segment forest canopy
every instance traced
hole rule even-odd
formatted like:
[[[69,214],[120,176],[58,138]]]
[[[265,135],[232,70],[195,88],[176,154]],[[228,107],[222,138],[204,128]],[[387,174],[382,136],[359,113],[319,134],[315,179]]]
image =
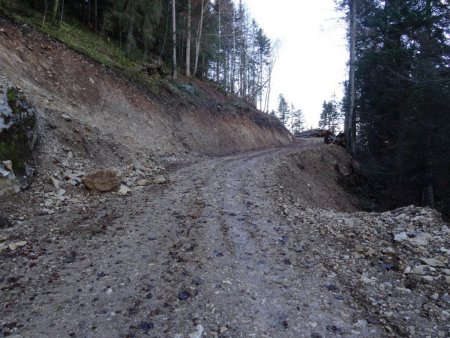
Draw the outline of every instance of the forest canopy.
[[[364,174],[368,179],[366,193],[388,208],[408,204],[437,207],[450,215],[450,109],[450,8],[448,0],[346,0],[338,2],[340,9],[346,14],[350,52],[349,74],[343,106],[345,113],[345,129],[348,142],[347,147],[350,153],[361,162]]]

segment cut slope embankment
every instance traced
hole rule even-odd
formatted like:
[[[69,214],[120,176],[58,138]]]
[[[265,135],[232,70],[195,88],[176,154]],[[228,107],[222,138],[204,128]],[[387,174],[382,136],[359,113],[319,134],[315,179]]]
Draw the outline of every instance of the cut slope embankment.
[[[279,122],[234,98],[222,94],[211,85],[193,79],[189,84],[174,83],[167,79],[160,81],[152,91],[141,88],[103,66],[51,39],[39,32],[24,25],[18,25],[5,18],[0,18],[0,75],[6,76],[11,83],[20,87],[35,105],[43,112],[44,117],[57,118],[64,112],[81,124],[97,129],[120,144],[126,146],[132,151],[139,150],[159,155],[165,155],[189,151],[210,155],[219,155],[259,148],[284,145],[292,142],[292,136]]]

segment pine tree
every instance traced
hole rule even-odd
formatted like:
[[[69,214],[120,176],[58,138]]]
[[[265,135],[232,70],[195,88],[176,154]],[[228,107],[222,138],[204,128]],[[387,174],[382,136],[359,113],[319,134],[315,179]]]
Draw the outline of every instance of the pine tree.
[[[303,113],[301,109],[296,109],[292,103],[291,108],[291,117],[292,121],[291,126],[291,132],[294,134],[298,133],[304,130],[305,128],[305,123]]]
[[[287,120],[289,116],[289,106],[283,94],[280,94],[278,98],[278,117],[283,124],[286,124]]]
[[[392,206],[407,204],[440,205],[450,215],[450,175],[448,170],[436,169],[450,167],[449,145],[448,131],[450,127],[447,104],[450,99],[450,72],[447,65],[450,55],[450,9],[444,0],[393,0],[382,2],[371,0],[346,0],[341,2],[349,15],[352,11],[349,4],[356,3],[354,30],[348,37],[355,36],[354,69],[354,86],[348,84],[344,106],[347,111],[355,111],[350,142],[357,148],[359,160],[366,162],[371,187],[380,187],[374,192],[382,202]],[[354,103],[351,109],[352,91]]]
[[[320,128],[328,129],[329,130],[333,133],[335,133],[339,122],[339,115],[336,101],[335,102],[335,99],[328,101],[324,101],[322,107],[322,111],[320,116],[319,125]]]

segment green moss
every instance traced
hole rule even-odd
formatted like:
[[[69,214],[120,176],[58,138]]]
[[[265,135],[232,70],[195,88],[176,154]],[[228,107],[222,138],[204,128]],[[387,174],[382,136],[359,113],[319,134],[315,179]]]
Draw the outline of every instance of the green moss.
[[[16,105],[17,103],[17,99],[16,90],[13,89],[15,88],[8,88],[7,91],[7,97],[8,103],[10,106],[11,107]]]
[[[17,119],[20,123],[15,124],[7,130],[3,130],[0,134],[0,161],[11,160],[15,172],[21,174],[25,172],[25,165],[30,156],[28,132],[34,129],[36,122],[34,114],[29,114],[26,108],[27,106],[25,98],[16,88],[7,88],[7,102],[14,114],[19,115]]]
[[[24,98],[19,94],[19,91],[15,88],[12,87],[7,89],[7,100],[10,107],[14,115],[15,114],[19,114],[24,112],[20,104],[20,100]]]
[[[24,150],[18,145],[19,143],[14,142],[0,142],[0,161],[11,160],[13,164],[14,171],[21,173],[24,172],[25,168]]]

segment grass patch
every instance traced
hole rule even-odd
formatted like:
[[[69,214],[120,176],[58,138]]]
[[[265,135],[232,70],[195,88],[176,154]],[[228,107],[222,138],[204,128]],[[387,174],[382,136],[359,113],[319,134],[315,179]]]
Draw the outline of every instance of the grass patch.
[[[157,93],[161,90],[159,87],[164,85],[164,81],[158,76],[151,76],[141,71],[143,62],[131,58],[127,56],[123,48],[120,47],[118,43],[107,37],[99,33],[95,33],[77,21],[70,18],[66,18],[61,22],[50,22],[48,16],[51,14],[47,13],[47,21],[43,25],[43,13],[24,7],[20,3],[20,1],[4,1],[0,0],[0,12],[20,23],[29,25],[47,34],[51,37],[61,42],[70,48],[85,55],[108,68],[118,71],[132,81],[136,81],[144,85],[144,87],[153,92]]]

